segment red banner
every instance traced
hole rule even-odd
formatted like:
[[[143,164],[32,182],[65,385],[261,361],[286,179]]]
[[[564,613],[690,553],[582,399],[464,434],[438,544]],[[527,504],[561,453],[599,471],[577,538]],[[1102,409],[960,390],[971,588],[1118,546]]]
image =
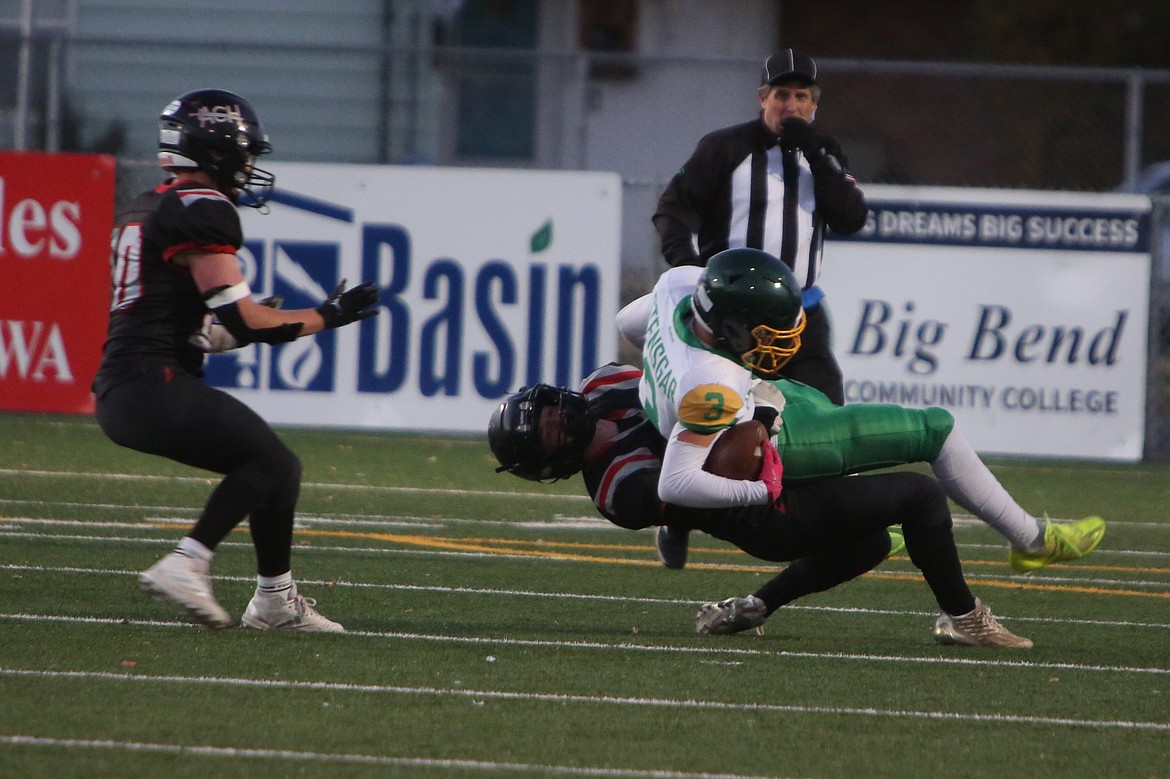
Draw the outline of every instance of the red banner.
[[[106,329],[109,294],[109,242],[113,219],[115,163],[111,156],[95,155],[0,152],[0,409],[82,413],[92,413],[94,406],[90,386],[99,362]]]

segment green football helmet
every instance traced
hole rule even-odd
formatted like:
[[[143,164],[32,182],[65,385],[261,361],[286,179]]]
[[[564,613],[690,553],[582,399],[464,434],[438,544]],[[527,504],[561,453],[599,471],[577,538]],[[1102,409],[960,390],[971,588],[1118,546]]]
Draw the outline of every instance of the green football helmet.
[[[711,331],[721,347],[737,355],[745,367],[763,378],[773,378],[800,348],[800,334],[806,325],[801,300],[801,287],[791,270],[779,259],[763,251],[747,248],[735,248],[720,252],[711,257],[699,280],[692,302],[695,314]]]

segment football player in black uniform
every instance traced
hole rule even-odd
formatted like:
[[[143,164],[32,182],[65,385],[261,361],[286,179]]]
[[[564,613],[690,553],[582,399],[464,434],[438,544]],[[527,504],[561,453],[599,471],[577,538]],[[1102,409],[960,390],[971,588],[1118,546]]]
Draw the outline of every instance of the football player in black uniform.
[[[921,412],[908,412],[899,428],[877,407],[852,407],[846,424],[837,425],[822,417],[811,434],[789,430],[781,444],[785,484],[778,504],[714,509],[692,509],[662,504],[657,488],[666,442],[642,409],[637,395],[641,371],[632,366],[608,364],[584,379],[580,392],[539,384],[507,397],[489,420],[488,439],[500,468],[532,481],[557,480],[581,472],[587,489],[599,512],[613,523],[631,530],[660,525],[657,539],[660,557],[668,567],[683,568],[686,553],[685,536],[677,547],[662,535],[666,527],[701,530],[762,560],[792,563],[750,596],[706,604],[695,619],[701,633],[732,633],[759,625],[778,608],[802,596],[834,587],[875,567],[890,553],[888,526],[901,523],[912,560],[921,568],[944,611],[933,629],[939,643],[1029,648],[1031,641],[1008,632],[981,602],[965,618],[954,618],[943,604],[969,604],[973,598],[964,580],[953,539],[947,493],[938,481],[919,473],[890,473],[851,478],[832,477],[824,467],[826,450],[840,451],[841,474],[905,462],[932,461],[938,453],[915,426],[926,422]],[[851,436],[869,444],[876,438],[888,443],[889,454],[874,460],[875,451],[852,445]],[[1079,557],[1087,551],[1058,549],[1044,563]],[[972,486],[964,475],[952,486],[961,504]],[[823,398],[824,415],[845,412]]]
[[[263,207],[271,192],[275,177],[255,166],[256,158],[272,148],[254,107],[240,96],[223,90],[201,89],[175,98],[160,115],[158,160],[171,177],[118,210],[112,240],[112,297],[107,339],[94,385],[97,419],[104,433],[117,444],[223,474],[197,521],[175,549],[139,576],[141,589],[182,609],[193,621],[211,628],[228,628],[233,620],[212,594],[208,568],[217,545],[247,516],[257,560],[258,586],[241,619],[246,627],[341,633],[344,627],[316,612],[314,601],[299,594],[291,573],[291,545],[302,463],[261,417],[238,399],[202,383],[204,354],[257,342],[279,344],[375,315],[379,291],[371,281],[346,290],[343,283],[318,308],[284,311],[255,301],[236,259],[243,238],[236,205]]]

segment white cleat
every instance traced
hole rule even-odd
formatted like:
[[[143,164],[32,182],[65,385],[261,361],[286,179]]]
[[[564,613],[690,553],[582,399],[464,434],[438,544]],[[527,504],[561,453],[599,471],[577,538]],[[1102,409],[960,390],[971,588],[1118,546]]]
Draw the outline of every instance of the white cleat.
[[[341,633],[345,632],[344,627],[338,623],[328,619],[315,610],[316,600],[299,595],[294,584],[288,598],[284,593],[262,593],[258,590],[249,603],[242,617],[242,622],[245,627],[263,630],[291,630],[303,632],[322,632]]]
[[[696,616],[696,632],[703,634],[731,634],[761,626],[767,618],[767,608],[765,603],[754,594],[740,598],[728,598],[716,603],[707,603],[702,606]]]
[[[215,629],[231,628],[232,622],[230,615],[215,599],[211,587],[208,562],[172,551],[139,576],[140,588],[158,600],[172,604],[183,610],[190,619],[199,624]]]
[[[976,598],[976,609],[964,617],[955,617],[941,611],[932,632],[935,639],[939,644],[978,646],[989,646],[1006,648],[1029,649],[1033,647],[1033,642],[1028,638],[1015,635],[1001,625],[986,605]]]

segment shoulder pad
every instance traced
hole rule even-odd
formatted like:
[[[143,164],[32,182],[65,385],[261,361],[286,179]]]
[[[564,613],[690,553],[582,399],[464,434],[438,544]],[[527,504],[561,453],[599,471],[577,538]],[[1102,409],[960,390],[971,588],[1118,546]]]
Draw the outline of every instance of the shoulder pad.
[[[713,433],[731,425],[744,406],[744,400],[737,392],[728,387],[717,384],[701,384],[689,390],[680,401],[678,417],[683,426],[693,431],[701,433]]]

